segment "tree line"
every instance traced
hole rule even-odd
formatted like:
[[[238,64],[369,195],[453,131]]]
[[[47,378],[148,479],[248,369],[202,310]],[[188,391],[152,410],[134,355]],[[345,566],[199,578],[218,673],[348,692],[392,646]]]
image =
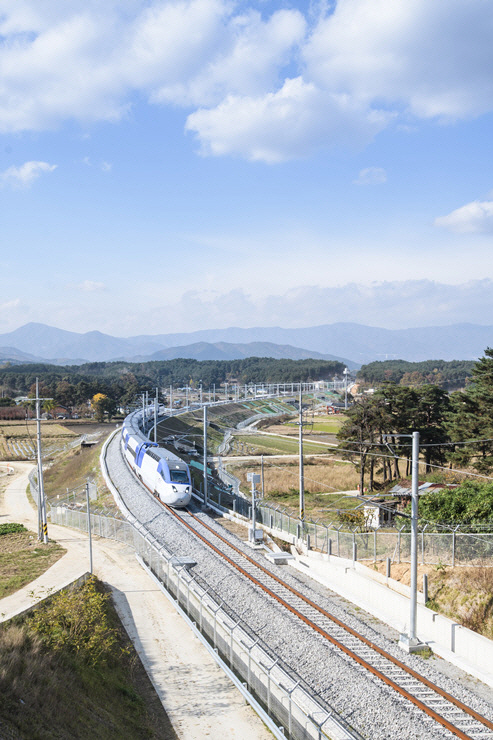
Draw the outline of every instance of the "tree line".
[[[471,381],[465,390],[448,393],[436,385],[408,386],[386,381],[373,393],[360,396],[348,410],[346,420],[339,431],[339,453],[354,462],[360,473],[360,490],[377,488],[376,475],[381,479],[380,486],[386,486],[392,481],[411,474],[411,438],[404,436],[416,431],[420,432],[421,459],[425,464],[427,473],[435,467],[469,469],[488,475],[493,469],[493,349],[487,348],[484,355],[471,369]]]
[[[475,361],[453,361],[433,360],[418,362],[412,362],[401,360],[387,360],[385,361],[376,361],[362,366],[357,374],[357,380],[372,386],[380,385],[384,383],[393,383],[405,386],[435,385],[447,390],[454,390],[465,387],[471,379],[473,369],[475,365]]]
[[[8,363],[0,368],[0,389],[10,404],[12,398],[32,392],[37,377],[40,382],[40,395],[52,398],[59,404],[66,407],[75,408],[85,404],[99,393],[121,406],[125,406],[132,402],[138,393],[173,386],[211,387],[235,382],[241,385],[260,383],[294,383],[331,379],[335,376],[342,376],[345,366],[342,362],[311,359],[297,360],[252,357],[238,360],[224,361],[202,361],[191,359],[181,359],[140,363],[116,362],[94,362],[76,366],[60,366],[45,364],[12,365]]]

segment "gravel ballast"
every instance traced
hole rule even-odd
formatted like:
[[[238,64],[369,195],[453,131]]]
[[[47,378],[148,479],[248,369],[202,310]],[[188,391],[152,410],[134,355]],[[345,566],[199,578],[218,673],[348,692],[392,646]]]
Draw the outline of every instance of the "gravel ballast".
[[[118,433],[107,447],[107,464],[110,475],[128,509],[156,539],[175,555],[192,557],[198,562],[192,571],[208,584],[250,631],[260,638],[270,652],[278,656],[285,665],[301,677],[315,697],[331,706],[365,737],[373,739],[419,738],[423,740],[453,737],[451,733],[426,717],[422,712],[355,663],[235,571],[168,514],[134,477],[122,459]],[[398,635],[392,629],[366,614],[314,581],[285,567],[273,565],[260,555],[245,547],[249,554],[288,583],[350,626],[483,715],[493,720],[493,703],[485,701],[488,692],[482,684],[467,686],[468,679],[458,670],[433,658],[428,660],[403,653],[397,646]],[[237,546],[242,546],[242,541],[203,512],[197,510],[196,514]]]

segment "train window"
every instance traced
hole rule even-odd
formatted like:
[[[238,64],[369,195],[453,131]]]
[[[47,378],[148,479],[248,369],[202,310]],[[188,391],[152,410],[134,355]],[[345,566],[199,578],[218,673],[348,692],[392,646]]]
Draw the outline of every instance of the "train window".
[[[182,470],[170,470],[170,478],[171,482],[179,483],[188,484],[188,476],[186,471]]]

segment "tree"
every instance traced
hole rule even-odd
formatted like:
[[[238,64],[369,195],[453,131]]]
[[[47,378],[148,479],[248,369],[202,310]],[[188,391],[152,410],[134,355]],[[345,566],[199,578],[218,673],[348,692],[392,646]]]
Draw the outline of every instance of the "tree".
[[[100,422],[104,421],[106,414],[110,420],[116,409],[116,404],[114,400],[107,397],[105,394],[98,393],[93,396],[91,403],[95,413],[96,420]]]
[[[375,456],[378,451],[377,445],[381,440],[382,429],[385,425],[385,405],[381,399],[368,396],[364,396],[352,405],[347,413],[347,419],[340,428],[337,438],[341,441],[342,455],[354,463],[360,474],[360,491],[364,492],[365,473],[369,471],[369,490],[373,488],[373,479],[375,467]]]
[[[452,453],[452,460],[464,464],[471,463],[479,472],[488,473],[493,469],[493,402],[493,348],[487,348],[484,356],[477,362],[472,371],[472,382],[468,387],[465,392],[453,394],[451,401],[451,412],[448,418],[448,426],[451,439],[455,442],[469,442],[463,446],[458,445]],[[470,443],[479,439],[474,445]]]

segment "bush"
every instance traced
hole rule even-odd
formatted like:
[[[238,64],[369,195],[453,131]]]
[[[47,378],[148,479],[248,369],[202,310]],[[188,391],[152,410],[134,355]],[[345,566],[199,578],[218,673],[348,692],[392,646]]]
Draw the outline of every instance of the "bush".
[[[0,526],[0,536],[8,534],[22,532],[27,532],[26,528],[22,524],[18,523],[2,523]]]
[[[109,596],[104,594],[94,578],[90,578],[80,589],[59,591],[48,602],[33,613],[29,620],[30,629],[51,649],[55,652],[63,651],[75,655],[85,664],[96,666],[109,662],[120,653],[117,629],[111,622],[107,605]]]

